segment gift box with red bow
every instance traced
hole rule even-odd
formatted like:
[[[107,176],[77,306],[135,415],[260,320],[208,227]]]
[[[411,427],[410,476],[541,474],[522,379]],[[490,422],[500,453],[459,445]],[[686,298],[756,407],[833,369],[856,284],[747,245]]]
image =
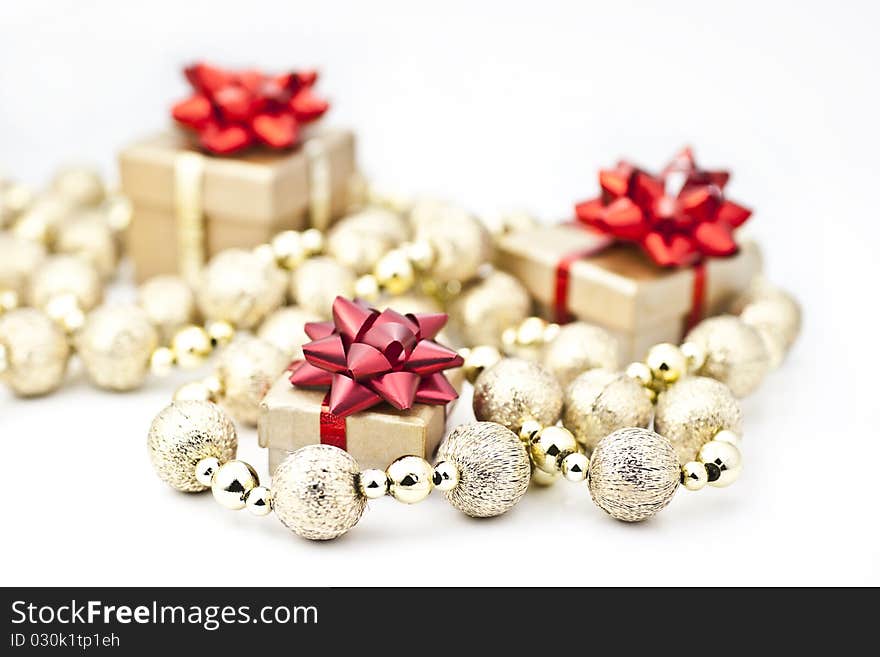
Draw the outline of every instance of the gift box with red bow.
[[[304,360],[293,363],[286,374],[274,384],[262,401],[258,428],[259,444],[269,449],[270,472],[291,452],[310,444],[321,443],[334,445],[350,452],[362,468],[385,468],[398,457],[412,454],[429,460],[444,436],[447,405],[458,397],[457,389],[461,382],[461,357],[454,351],[432,340],[446,323],[446,314],[400,314],[389,308],[381,312],[359,302],[338,297],[333,305],[333,321],[306,324],[306,331],[312,341],[303,347]]]
[[[350,131],[319,129],[314,125],[330,106],[315,94],[316,73],[294,72],[273,76],[256,71],[229,71],[199,63],[184,71],[193,89],[192,95],[174,106],[171,113],[177,128],[131,144],[119,154],[122,190],[132,201],[133,209],[128,248],[140,280],[156,274],[177,272],[191,278],[207,258],[225,248],[238,247],[249,248],[265,242],[279,231],[313,226],[324,229],[354,203],[359,180],[356,169],[354,137]]]
[[[578,319],[602,326],[618,338],[622,361],[641,359],[649,347],[659,342],[678,342],[687,328],[704,316],[722,312],[729,301],[747,287],[761,268],[761,255],[754,241],[736,242],[733,232],[747,220],[752,212],[728,199],[724,191],[730,174],[698,168],[689,149],[685,149],[657,175],[625,162],[599,173],[601,196],[576,205],[575,221],[508,234],[499,239],[496,264],[519,278],[551,319],[562,322]]]

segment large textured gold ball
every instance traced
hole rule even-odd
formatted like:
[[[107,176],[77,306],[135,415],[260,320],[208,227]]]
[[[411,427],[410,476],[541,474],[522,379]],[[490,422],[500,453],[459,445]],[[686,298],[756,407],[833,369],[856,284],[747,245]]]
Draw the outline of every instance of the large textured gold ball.
[[[369,208],[344,218],[335,224],[327,236],[327,253],[359,275],[372,272],[375,266],[383,255],[398,245],[408,237],[409,227],[406,221],[397,213],[381,208]]]
[[[450,330],[459,343],[467,345],[490,345],[500,348],[502,332],[506,329],[519,324],[531,313],[532,305],[530,295],[520,282],[512,276],[504,272],[494,271],[483,279],[470,285],[449,306]]]
[[[429,209],[426,205],[412,209],[411,217],[415,228],[415,240],[429,243],[433,249],[435,256],[429,275],[436,281],[442,283],[453,281],[465,282],[475,277],[480,267],[491,258],[491,238],[484,226],[472,215],[460,208],[443,204],[435,204]]]
[[[133,304],[104,305],[89,314],[81,331],[77,333],[75,340],[76,348],[90,379],[99,387],[110,390],[123,391],[135,389],[141,385],[149,372],[151,355],[158,345],[158,334],[144,310]]]
[[[572,381],[565,393],[563,423],[587,450],[592,451],[600,440],[616,430],[629,427],[649,427],[653,411],[653,407],[643,387],[634,379],[623,373],[599,369],[595,369],[583,373]]]
[[[472,517],[490,517],[503,514],[514,506],[528,489],[530,474],[530,460],[525,448],[518,436],[503,426],[490,422],[477,422],[459,426],[453,430],[441,445],[437,456],[438,460],[452,463],[459,473],[459,482],[453,489],[444,493],[448,501],[459,510]]]
[[[543,426],[549,426],[556,423],[562,411],[563,392],[559,383],[543,366],[529,361],[513,358],[505,358],[481,374],[474,384],[473,409],[477,420],[495,422],[517,433],[526,420],[535,420]]]
[[[273,345],[283,352],[290,361],[303,358],[302,346],[310,341],[304,329],[306,323],[318,321],[322,319],[319,315],[295,306],[288,306],[275,311],[266,318],[259,328],[257,334],[259,338]]]
[[[81,311],[87,312],[96,307],[103,299],[103,288],[100,275],[93,265],[79,257],[71,255],[55,255],[46,259],[31,276],[28,297],[30,305],[43,309],[52,299],[65,295],[74,296]]]
[[[268,262],[253,252],[241,249],[229,249],[216,254],[203,270],[196,294],[197,304],[206,320],[225,320],[237,328],[252,329],[283,302],[285,294],[286,278],[282,271],[272,262]]]
[[[0,232],[0,291],[9,290],[16,292],[22,300],[25,297],[30,276],[35,271],[46,256],[45,247],[40,243],[18,237],[5,232]]]
[[[144,282],[138,289],[138,302],[159,332],[162,344],[170,344],[172,338],[179,329],[193,322],[195,315],[195,298],[191,288],[182,277],[172,275],[159,275]]]
[[[337,296],[353,297],[356,276],[351,269],[328,257],[316,257],[308,260],[290,274],[290,293],[295,302],[304,310],[326,318],[331,316],[333,302]]]
[[[82,211],[58,228],[54,246],[57,252],[76,255],[90,262],[97,270],[103,279],[109,279],[115,274],[117,262],[117,241],[102,212],[95,210]]]
[[[771,367],[778,367],[784,358],[788,350],[795,341],[800,331],[801,313],[799,305],[790,297],[781,293],[779,295],[756,301],[745,306],[740,316],[743,322],[755,328],[764,340],[771,362]]]
[[[685,341],[695,343],[704,348],[707,355],[705,362],[696,373],[714,378],[726,384],[737,397],[743,397],[751,393],[759,386],[768,370],[770,362],[764,342],[757,330],[737,317],[725,315],[704,320],[687,334]]]
[[[591,457],[589,471],[589,487],[592,498],[599,507],[618,520],[636,522],[650,518],[670,502],[680,482],[680,465],[674,449],[668,439],[650,430],[641,428],[628,428],[618,430],[602,439],[598,444]]]
[[[698,376],[690,376],[681,380],[659,395],[655,410],[654,429],[671,442],[682,464],[695,460],[701,447],[722,430],[729,430],[739,434],[741,430],[742,414],[739,403],[727,386],[714,379]]]
[[[617,370],[619,366],[619,347],[616,339],[605,330],[585,322],[574,322],[561,327],[557,336],[544,347],[541,360],[547,369],[556,376],[562,386],[566,386],[584,371],[600,368],[608,370]]]
[[[222,464],[234,458],[237,450],[237,439],[235,427],[231,420],[216,404],[206,401],[176,401],[164,408],[153,420],[148,435],[148,449],[153,467],[160,479],[174,488],[186,492],[199,492],[209,487],[197,480],[197,466],[202,459],[214,457]]]
[[[300,449],[288,456],[277,468],[273,477],[274,510],[277,516],[286,527],[301,537],[313,540],[329,540],[341,536],[357,524],[366,506],[366,498],[360,494],[358,487],[359,467],[347,452],[329,445],[311,445]]]
[[[30,308],[19,308],[0,316],[0,346],[4,347],[5,359],[5,368],[1,377],[18,395],[25,396],[43,395],[56,389],[62,383],[66,370],[69,353],[68,343],[64,332],[43,312]]]
[[[105,187],[99,172],[91,167],[81,166],[70,166],[58,171],[51,184],[53,191],[76,205],[83,206],[94,206],[101,202],[105,195]]]
[[[236,420],[251,425],[256,425],[259,414],[260,403],[268,390],[286,368],[291,360],[279,349],[265,340],[242,334],[221,352],[217,366],[217,375],[223,390],[221,401],[224,407]]]

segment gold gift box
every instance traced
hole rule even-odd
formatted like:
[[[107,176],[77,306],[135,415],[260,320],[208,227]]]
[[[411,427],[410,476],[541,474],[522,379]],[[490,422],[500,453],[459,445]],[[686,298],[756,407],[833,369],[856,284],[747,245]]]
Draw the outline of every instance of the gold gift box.
[[[409,410],[398,410],[385,403],[346,417],[346,448],[362,469],[374,468],[383,469],[400,456],[413,455],[431,460],[445,433],[447,413],[455,402],[448,406],[416,404]],[[320,424],[321,408],[326,392],[321,390],[311,390],[294,387],[289,380],[291,373],[287,372],[273,384],[261,403],[258,425],[258,440],[261,447],[268,448],[269,468],[270,474],[292,452],[308,445],[320,443]],[[462,368],[445,371],[449,382],[459,391],[463,380]]]
[[[301,230],[311,225],[323,229],[350,208],[358,179],[355,158],[355,141],[352,133],[343,129],[317,132],[292,151],[276,152],[255,149],[240,155],[224,157],[203,154],[193,145],[192,136],[176,129],[135,143],[120,152],[119,161],[122,191],[132,200],[133,212],[128,234],[128,251],[134,263],[138,281],[163,273],[179,273],[188,277],[196,273],[200,264],[221,250],[233,247],[251,248],[268,241],[278,232],[287,229]]]
[[[642,359],[647,349],[658,342],[678,342],[682,337],[694,300],[695,272],[693,268],[668,269],[657,266],[633,245],[617,244],[602,248],[605,238],[574,224],[558,224],[507,234],[500,239],[496,253],[497,265],[518,278],[533,296],[549,318],[553,318],[558,264],[573,253],[596,251],[591,255],[577,259],[570,264],[567,299],[567,311],[576,318],[605,328],[619,340],[621,363]],[[731,257],[710,259],[705,263],[704,315],[718,314],[739,293],[744,291],[762,267],[761,255],[756,243],[744,240],[738,254]]]

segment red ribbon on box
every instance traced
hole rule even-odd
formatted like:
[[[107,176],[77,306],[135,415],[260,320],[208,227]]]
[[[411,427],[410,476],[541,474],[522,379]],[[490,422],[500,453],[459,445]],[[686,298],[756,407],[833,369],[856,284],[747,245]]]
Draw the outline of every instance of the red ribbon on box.
[[[313,71],[294,71],[272,76],[256,70],[231,71],[203,63],[198,63],[186,68],[184,72],[193,89],[193,94],[172,107],[172,116],[178,123],[198,133],[201,145],[209,152],[222,155],[237,152],[257,143],[276,149],[290,148],[297,143],[301,126],[319,119],[329,108],[328,102],[316,96],[312,89],[317,80],[317,73]]]
[[[694,272],[693,295],[687,324],[690,328],[702,318],[706,286],[705,259],[712,257],[730,257],[739,251],[732,233],[752,215],[750,210],[724,197],[723,191],[731,175],[727,171],[702,169],[697,166],[690,148],[685,148],[657,175],[624,161],[619,162],[615,168],[600,171],[599,180],[602,191],[601,196],[576,204],[575,211],[579,225],[609,237],[609,241],[587,252],[572,253],[561,260],[556,270],[555,309],[558,321],[571,321],[568,309],[568,291],[571,265],[578,260],[597,253],[614,241],[637,244],[654,263],[662,267],[692,267]]]

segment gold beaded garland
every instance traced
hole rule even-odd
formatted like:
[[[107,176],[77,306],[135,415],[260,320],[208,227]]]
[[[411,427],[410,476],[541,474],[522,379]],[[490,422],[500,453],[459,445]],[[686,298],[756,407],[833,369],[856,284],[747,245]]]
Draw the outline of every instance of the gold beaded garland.
[[[554,425],[560,416],[563,402],[563,392],[558,382],[546,369],[537,363],[515,358],[505,358],[481,374],[474,385],[473,408],[477,420],[495,422],[517,432],[526,420],[535,420],[543,426]]]
[[[605,330],[584,322],[573,322],[560,327],[557,336],[545,345],[541,358],[541,361],[559,381],[564,388],[580,374],[585,371],[600,368],[613,371],[619,368],[618,347],[617,340]]]
[[[56,389],[62,382],[66,371],[69,354],[68,342],[64,333],[47,315],[33,308],[18,308],[0,316],[0,346],[3,352],[3,366],[0,370],[0,376],[19,396],[36,396],[46,394]]]
[[[761,383],[769,367],[769,357],[764,342],[756,330],[737,317],[726,315],[705,319],[687,334],[686,341],[695,343],[704,348],[707,355],[703,366],[698,370],[699,374],[714,378],[726,384],[736,397],[743,397],[754,391]]]

